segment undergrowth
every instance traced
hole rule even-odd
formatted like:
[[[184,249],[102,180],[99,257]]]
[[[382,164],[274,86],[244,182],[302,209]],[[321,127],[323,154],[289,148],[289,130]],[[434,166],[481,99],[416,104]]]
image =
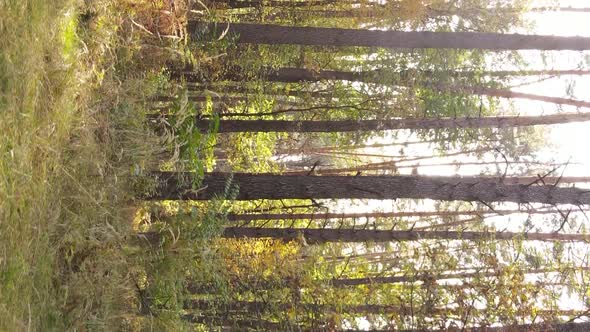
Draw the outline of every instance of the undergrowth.
[[[193,186],[198,191],[203,173],[214,170],[214,146],[231,144],[237,151],[229,155],[229,164],[235,172],[251,166],[254,155],[270,156],[277,134],[263,137],[238,135],[219,141],[216,133],[219,122],[209,101],[202,106],[189,102],[186,87],[168,78],[166,67],[191,65],[196,70],[218,66],[231,44],[224,40],[211,43],[189,42],[184,28],[189,11],[187,1],[133,0],[9,0],[0,2],[0,243],[0,331],[76,331],[205,330],[212,323],[204,312],[186,306],[195,299],[190,290],[205,289],[223,302],[240,299],[230,297],[246,267],[256,262],[241,259],[239,268],[231,252],[243,255],[252,248],[237,241],[219,241],[227,211],[255,208],[254,203],[235,204],[230,202],[238,190],[229,184],[221,197],[207,202],[143,202],[137,199],[152,190],[154,185],[145,174],[153,170],[188,171],[197,173]],[[173,96],[171,104],[166,105],[167,125],[161,124],[154,102],[161,95]],[[213,120],[208,134],[195,130],[200,114]],[[249,244],[264,254],[271,244],[253,241]],[[269,273],[271,265],[259,263],[261,278]],[[278,166],[262,162],[256,170],[267,171]],[[269,252],[269,263],[276,254]],[[157,235],[151,239],[141,233]]]
[[[183,34],[177,30],[183,22],[158,14],[165,4],[158,1],[117,1],[33,0],[0,2],[0,226],[0,331],[27,330],[31,331],[177,329],[179,315],[166,319],[165,310],[154,309],[174,307],[162,298],[179,296],[170,280],[183,281],[175,275],[178,265],[186,263],[187,254],[181,259],[137,242],[133,221],[138,207],[134,199],[137,191],[149,190],[149,185],[130,181],[146,170],[157,169],[162,162],[170,159],[170,146],[178,143],[155,134],[145,120],[148,97],[170,86],[161,66],[171,54],[185,56],[181,38],[166,40],[161,44],[147,42],[145,37],[154,38],[148,19],[156,17],[156,29],[171,35]],[[144,294],[149,290],[154,307],[150,309]]]

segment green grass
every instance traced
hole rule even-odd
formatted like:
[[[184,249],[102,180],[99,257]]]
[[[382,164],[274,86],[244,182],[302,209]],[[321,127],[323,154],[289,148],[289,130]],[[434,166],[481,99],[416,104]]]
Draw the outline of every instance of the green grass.
[[[135,164],[150,157],[146,147],[152,138],[142,128],[140,114],[119,81],[112,79],[120,41],[115,29],[120,22],[112,7],[121,2],[107,0],[93,1],[93,8],[86,8],[72,0],[0,0],[0,331],[106,330],[131,324],[135,302],[133,250],[125,246],[125,238],[130,232],[133,208],[127,189],[126,179]],[[87,22],[78,22],[80,10],[94,10]]]

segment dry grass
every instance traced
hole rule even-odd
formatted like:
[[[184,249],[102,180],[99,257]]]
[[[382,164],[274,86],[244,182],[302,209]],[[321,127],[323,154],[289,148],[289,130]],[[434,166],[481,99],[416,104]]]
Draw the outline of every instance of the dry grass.
[[[140,249],[127,246],[133,204],[127,181],[131,174],[153,160],[157,140],[144,126],[141,95],[157,85],[155,80],[145,82],[143,75],[133,74],[124,68],[137,49],[137,39],[121,30],[128,22],[127,14],[134,10],[123,1],[105,0],[78,2],[71,0],[0,0],[0,209],[0,331],[37,330],[91,330],[134,329],[137,304],[136,274]]]

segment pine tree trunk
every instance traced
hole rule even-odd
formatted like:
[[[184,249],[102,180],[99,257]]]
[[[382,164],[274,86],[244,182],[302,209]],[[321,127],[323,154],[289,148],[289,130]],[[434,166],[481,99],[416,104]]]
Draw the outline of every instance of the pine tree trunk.
[[[463,32],[413,32],[328,28],[302,27],[256,24],[236,23],[231,24],[221,23],[208,24],[200,22],[189,22],[187,29],[191,35],[198,35],[205,31],[213,31],[216,39],[227,29],[227,34],[238,35],[237,42],[242,43],[265,44],[287,44],[329,46],[354,46],[415,49],[413,48],[476,49],[509,50],[537,49],[542,50],[585,50],[590,49],[590,37],[568,37],[510,34]]]
[[[399,231],[377,230],[355,229],[339,229],[281,228],[229,227],[224,230],[222,237],[227,238],[268,238],[286,240],[293,240],[303,236],[308,244],[318,244],[332,242],[376,242],[409,241],[437,239],[442,240],[463,240],[476,241],[489,239],[504,240],[511,240],[516,239],[553,242],[551,241],[568,241],[583,242],[590,239],[589,235],[581,234],[539,233],[488,232],[473,232],[467,231],[463,232],[451,231]]]
[[[471,128],[500,128],[557,124],[590,121],[590,112],[587,113],[567,113],[536,116],[505,116],[472,118],[468,117],[461,118],[403,119],[377,120],[350,120],[328,121],[301,121],[279,120],[220,120],[219,133],[244,132],[345,132],[413,129],[448,129]],[[199,130],[206,131],[209,127],[209,121],[204,120],[198,123]]]
[[[485,178],[478,181],[474,177],[466,182],[459,177],[394,176],[286,176],[267,174],[255,174],[243,173],[232,175],[221,173],[210,173],[205,175],[202,184],[202,189],[196,190],[191,183],[195,173],[153,172],[150,176],[156,180],[156,187],[153,193],[146,194],[144,198],[150,200],[208,200],[225,193],[227,182],[231,180],[239,189],[238,200],[268,199],[337,199],[342,198],[389,199],[404,198],[455,201],[510,202],[524,203],[567,204],[583,205],[590,204],[590,191],[577,188],[564,188],[547,185],[505,185],[491,178]]]

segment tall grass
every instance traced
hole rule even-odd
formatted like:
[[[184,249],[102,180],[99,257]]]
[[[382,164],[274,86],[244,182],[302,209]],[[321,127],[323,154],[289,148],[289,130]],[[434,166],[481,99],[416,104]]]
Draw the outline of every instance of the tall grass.
[[[156,140],[143,126],[142,102],[138,97],[149,84],[139,77],[121,78],[117,68],[124,54],[133,50],[133,40],[123,40],[117,29],[123,21],[125,2],[104,0],[90,2],[92,7],[70,0],[2,0],[0,7],[0,330],[106,330],[132,324],[137,298],[135,286],[135,250],[126,245],[130,232],[133,204],[127,185],[129,175],[158,152],[151,147]]]
[[[76,113],[73,90],[71,65],[64,61],[63,48],[63,39],[60,33],[65,19],[64,10],[72,5],[67,1],[51,2],[41,1],[5,1],[0,8],[0,70],[2,119],[0,123],[0,214],[0,329],[7,330],[13,328],[30,330],[58,325],[58,304],[53,293],[53,275],[57,253],[51,235],[59,221],[62,210],[59,194],[61,190],[55,180],[62,171],[61,160],[63,156],[63,149],[74,126]]]

